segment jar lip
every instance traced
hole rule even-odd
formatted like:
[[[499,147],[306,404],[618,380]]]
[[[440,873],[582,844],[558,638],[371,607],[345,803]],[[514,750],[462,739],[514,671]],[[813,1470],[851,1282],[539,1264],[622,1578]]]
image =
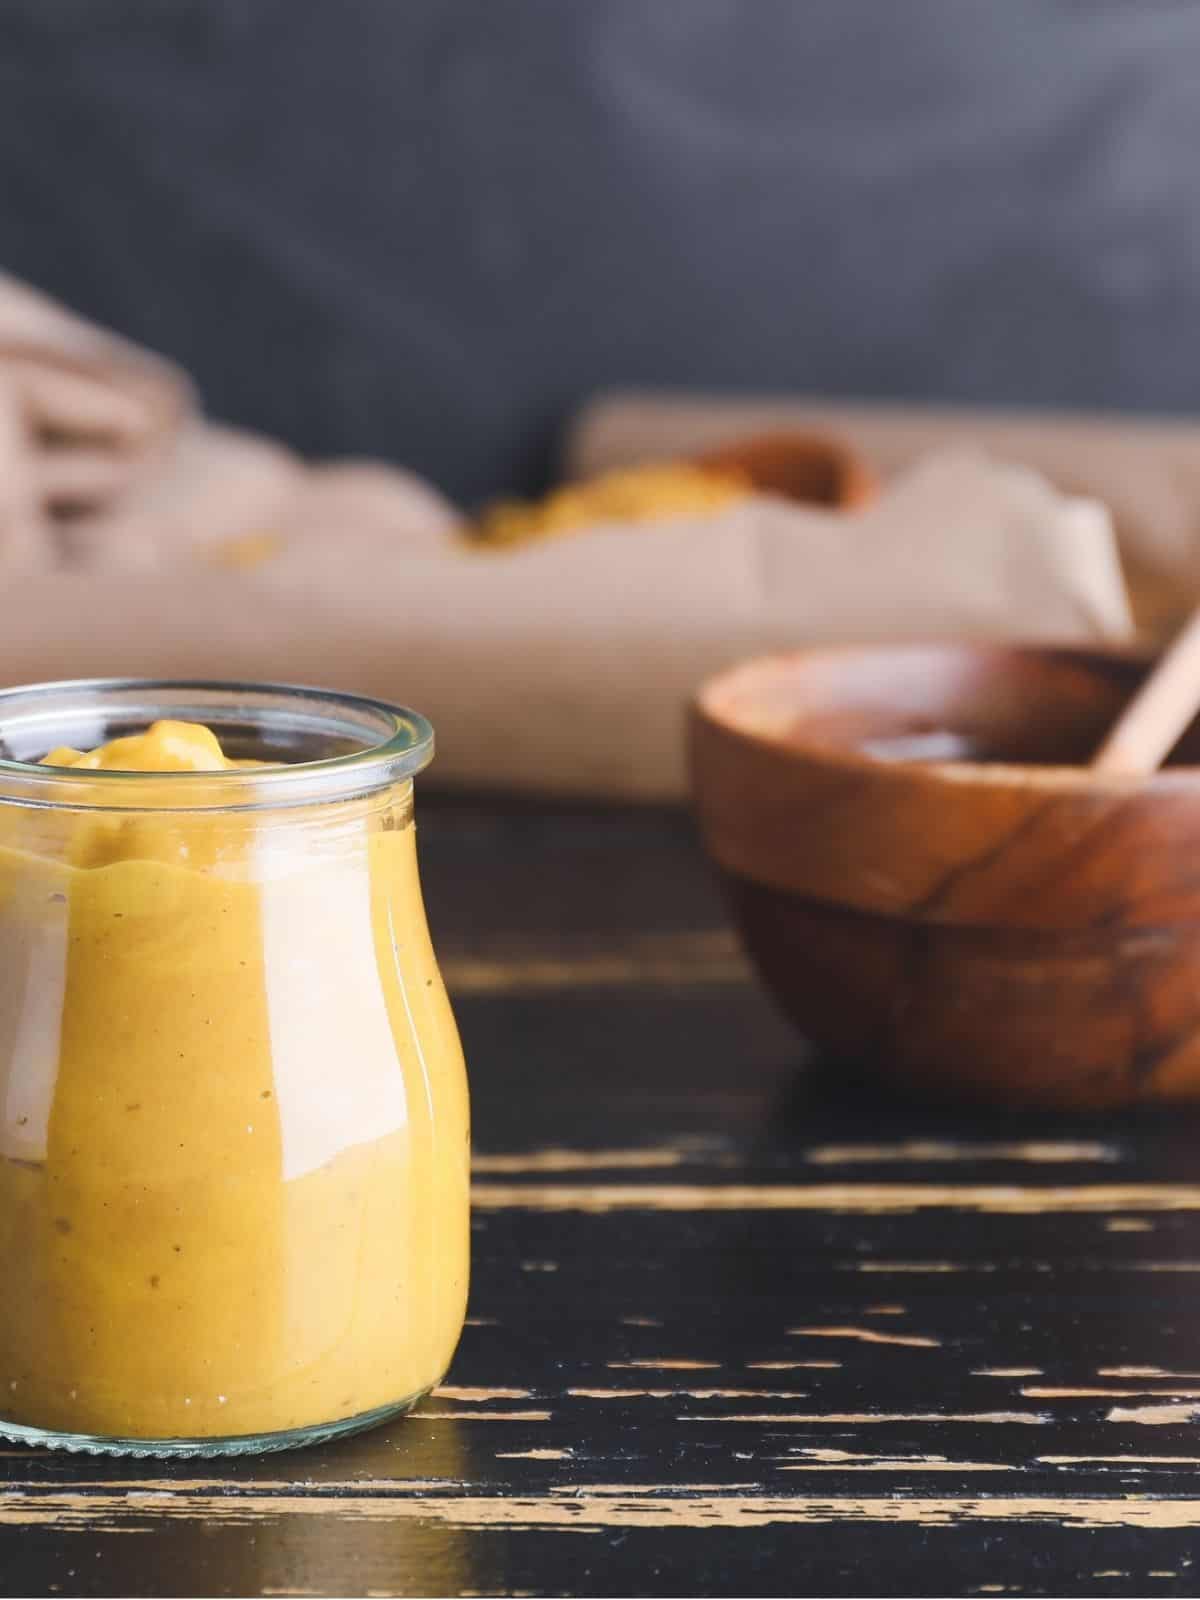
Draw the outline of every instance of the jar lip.
[[[113,677],[54,681],[0,689],[0,801],[109,809],[255,809],[350,797],[412,777],[430,763],[434,749],[434,729],[422,714],[380,699],[302,684],[204,679],[149,679]],[[202,772],[145,772],[48,766],[11,755],[14,732],[44,751],[67,741],[61,734],[91,717],[98,720],[106,714],[122,713],[131,724],[144,725],[162,716],[227,725],[236,715],[239,726],[361,739],[361,747],[311,759],[287,760],[260,768]],[[139,805],[136,790],[153,781],[153,804]]]

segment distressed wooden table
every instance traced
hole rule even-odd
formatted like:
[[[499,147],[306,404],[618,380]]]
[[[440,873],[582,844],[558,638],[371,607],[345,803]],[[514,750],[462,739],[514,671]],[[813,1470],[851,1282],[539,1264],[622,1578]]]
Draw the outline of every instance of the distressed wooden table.
[[[686,822],[663,814],[558,812],[441,805],[423,811],[425,883],[471,1062],[478,1148],[472,1315],[449,1381],[412,1418],[334,1447],[229,1464],[153,1464],[6,1451],[0,1515],[3,1593],[85,1595],[1196,1594],[1200,1501],[1200,1149],[1195,1121],[1176,1116],[1115,1125],[952,1117],[892,1105],[844,1076],[804,1073],[802,1052],[745,970]]]

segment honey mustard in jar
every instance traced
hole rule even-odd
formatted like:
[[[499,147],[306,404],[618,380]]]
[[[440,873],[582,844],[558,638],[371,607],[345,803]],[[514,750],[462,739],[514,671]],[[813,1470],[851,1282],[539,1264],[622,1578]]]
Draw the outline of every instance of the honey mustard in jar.
[[[356,1430],[408,1408],[444,1375],[462,1329],[468,1282],[469,1113],[462,1051],[426,926],[416,861],[412,779],[432,755],[432,731],[422,717],[374,701],[278,686],[100,681],[0,692],[0,1162],[0,1435],[26,1442],[121,1453],[218,1454],[288,1447]]]

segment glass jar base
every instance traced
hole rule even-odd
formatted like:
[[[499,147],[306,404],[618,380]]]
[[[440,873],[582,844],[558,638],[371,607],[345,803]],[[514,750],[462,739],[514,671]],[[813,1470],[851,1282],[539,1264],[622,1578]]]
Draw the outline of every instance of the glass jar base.
[[[138,1458],[228,1457],[277,1452],[319,1444],[362,1432],[410,1411],[431,1391],[427,1388],[406,1399],[334,1422],[262,1433],[201,1438],[150,1439],[79,1434],[37,1428],[0,1420],[0,1439],[12,1443],[68,1452]]]

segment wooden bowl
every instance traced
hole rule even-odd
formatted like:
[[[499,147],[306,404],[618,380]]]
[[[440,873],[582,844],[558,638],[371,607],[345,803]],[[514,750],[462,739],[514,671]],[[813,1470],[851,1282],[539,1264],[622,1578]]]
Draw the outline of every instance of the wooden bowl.
[[[783,431],[757,435],[693,457],[695,464],[718,471],[732,471],[743,475],[756,489],[807,504],[847,511],[871,501],[879,485],[865,460],[839,439],[805,432]]]
[[[925,1093],[1021,1106],[1096,1108],[1200,1098],[1200,726],[1189,730],[1168,767],[1150,780],[1097,782],[1083,766],[1146,668],[1116,652],[941,645],[811,651],[748,662],[707,683],[694,706],[691,734],[692,785],[702,836],[721,873],[752,959],[778,1001],[811,1041]]]

